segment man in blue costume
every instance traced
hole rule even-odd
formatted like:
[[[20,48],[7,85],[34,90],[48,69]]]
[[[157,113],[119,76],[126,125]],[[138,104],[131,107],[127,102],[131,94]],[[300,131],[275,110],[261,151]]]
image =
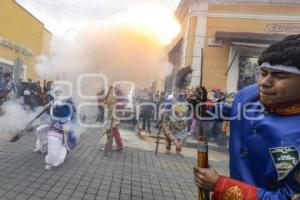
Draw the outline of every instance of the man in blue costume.
[[[300,35],[294,35],[288,37],[281,41],[272,45],[263,52],[259,59],[259,63],[261,67],[261,72],[258,84],[252,85],[241,90],[237,95],[231,107],[224,105],[220,105],[216,107],[225,117],[235,117],[230,120],[231,126],[229,154],[230,152],[230,178],[218,175],[216,171],[212,169],[195,168],[195,180],[197,185],[202,188],[213,191],[213,199],[252,199],[274,200],[285,199],[299,199],[300,189],[300,165],[299,161],[300,143],[300,88]]]

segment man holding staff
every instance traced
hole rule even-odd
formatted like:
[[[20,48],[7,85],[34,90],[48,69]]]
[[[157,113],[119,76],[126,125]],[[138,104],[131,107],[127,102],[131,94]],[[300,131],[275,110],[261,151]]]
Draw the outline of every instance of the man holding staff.
[[[259,64],[261,68],[261,73],[257,84],[249,86],[241,90],[237,95],[231,107],[220,105],[213,107],[226,117],[231,117],[231,127],[229,153],[230,153],[230,177],[220,176],[214,169],[195,168],[195,178],[196,184],[200,187],[214,192],[212,198],[217,200],[222,199],[266,199],[270,200],[283,199],[298,199],[300,191],[300,166],[299,162],[300,142],[300,92],[299,88],[300,84],[300,35],[292,35],[279,42],[272,45],[263,52],[259,59]]]

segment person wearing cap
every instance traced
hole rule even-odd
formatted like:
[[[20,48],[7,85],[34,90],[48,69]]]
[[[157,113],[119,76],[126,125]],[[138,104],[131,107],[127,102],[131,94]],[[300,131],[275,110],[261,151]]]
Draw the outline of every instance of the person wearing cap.
[[[218,200],[227,199],[260,199],[264,200],[299,199],[300,189],[300,166],[299,162],[300,142],[300,92],[299,88],[300,82],[300,35],[292,35],[268,47],[262,54],[259,59],[259,64],[261,69],[260,77],[257,84],[251,85],[238,92],[231,107],[221,105],[214,107],[228,117],[239,116],[231,119],[231,126],[229,152],[230,156],[230,177],[221,176],[213,169],[194,168],[194,172],[196,184],[201,188],[213,191],[212,199]]]

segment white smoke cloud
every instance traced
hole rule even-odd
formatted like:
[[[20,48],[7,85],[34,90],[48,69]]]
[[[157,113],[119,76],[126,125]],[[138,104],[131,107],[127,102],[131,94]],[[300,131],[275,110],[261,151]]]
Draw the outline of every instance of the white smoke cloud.
[[[78,32],[72,30],[72,39],[66,38],[53,37],[51,44],[50,54],[48,57],[43,55],[38,58],[38,62],[36,69],[40,76],[59,77],[60,80],[68,81],[72,84],[73,90],[73,98],[78,106],[84,100],[78,96],[78,80],[81,75],[86,74],[102,74],[106,76],[110,85],[117,81],[128,81],[133,82],[136,88],[149,87],[153,81],[162,80],[171,72],[173,66],[168,61],[164,51],[166,39],[172,40],[176,35],[177,31],[176,22],[172,21],[172,14],[157,5],[151,4],[151,6],[144,6],[145,10],[141,11],[143,7],[138,7],[131,10],[114,15],[102,20],[95,20],[89,23]],[[87,95],[95,95],[100,91],[103,86],[103,81],[96,78],[90,78],[89,80],[85,80],[79,88],[82,94]],[[77,114],[81,117],[85,115],[97,115],[91,111]],[[85,129],[77,129],[76,135],[84,134]],[[85,109],[97,110],[96,107]],[[144,24],[145,20],[148,23]]]
[[[161,12],[167,12],[160,7],[151,5],[146,7],[150,10],[148,15],[143,16],[142,12],[136,12],[140,7],[110,17],[104,20],[99,20],[91,22],[74,37],[72,41],[61,38],[53,38],[51,45],[51,53],[50,57],[41,56],[38,58],[37,71],[41,76],[49,75],[55,77],[59,76],[60,79],[71,81],[75,89],[77,88],[78,77],[83,74],[104,74],[107,78],[110,84],[116,81],[132,81],[136,87],[141,87],[150,86],[153,81],[161,80],[171,72],[172,66],[167,60],[165,56],[164,47],[162,39],[166,39],[165,37],[172,39],[176,34],[178,30],[174,30],[174,23],[167,14],[161,15],[161,27],[158,17],[159,13],[152,13],[152,10],[160,9]],[[101,82],[94,81],[94,84],[87,82],[83,90],[86,92],[91,91],[90,94],[96,94],[99,90]],[[154,23],[150,22],[152,16],[148,16],[151,14],[156,16]],[[143,24],[143,17],[147,21],[148,25]],[[169,28],[169,30],[162,30]]]
[[[31,121],[34,117],[38,115],[42,108],[37,108],[35,112],[29,111],[25,111],[23,107],[19,104],[15,102],[5,102],[1,107],[3,114],[0,118],[0,128],[1,126],[0,135],[0,140],[6,140],[12,137],[13,135],[22,130],[26,127],[27,123]],[[40,119],[39,119],[32,125],[36,125],[40,123]]]

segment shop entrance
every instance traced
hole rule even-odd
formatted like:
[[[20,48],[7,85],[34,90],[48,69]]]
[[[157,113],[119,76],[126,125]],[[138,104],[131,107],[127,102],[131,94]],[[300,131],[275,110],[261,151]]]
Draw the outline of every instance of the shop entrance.
[[[0,62],[0,79],[4,78],[3,77],[3,74],[7,72],[13,73],[13,66],[2,62]]]
[[[239,61],[238,66],[239,70],[238,81],[238,85],[237,89],[239,90],[251,84],[256,83],[259,77],[260,69],[258,63],[258,57],[254,56],[245,56],[241,55],[240,57],[239,55]]]

